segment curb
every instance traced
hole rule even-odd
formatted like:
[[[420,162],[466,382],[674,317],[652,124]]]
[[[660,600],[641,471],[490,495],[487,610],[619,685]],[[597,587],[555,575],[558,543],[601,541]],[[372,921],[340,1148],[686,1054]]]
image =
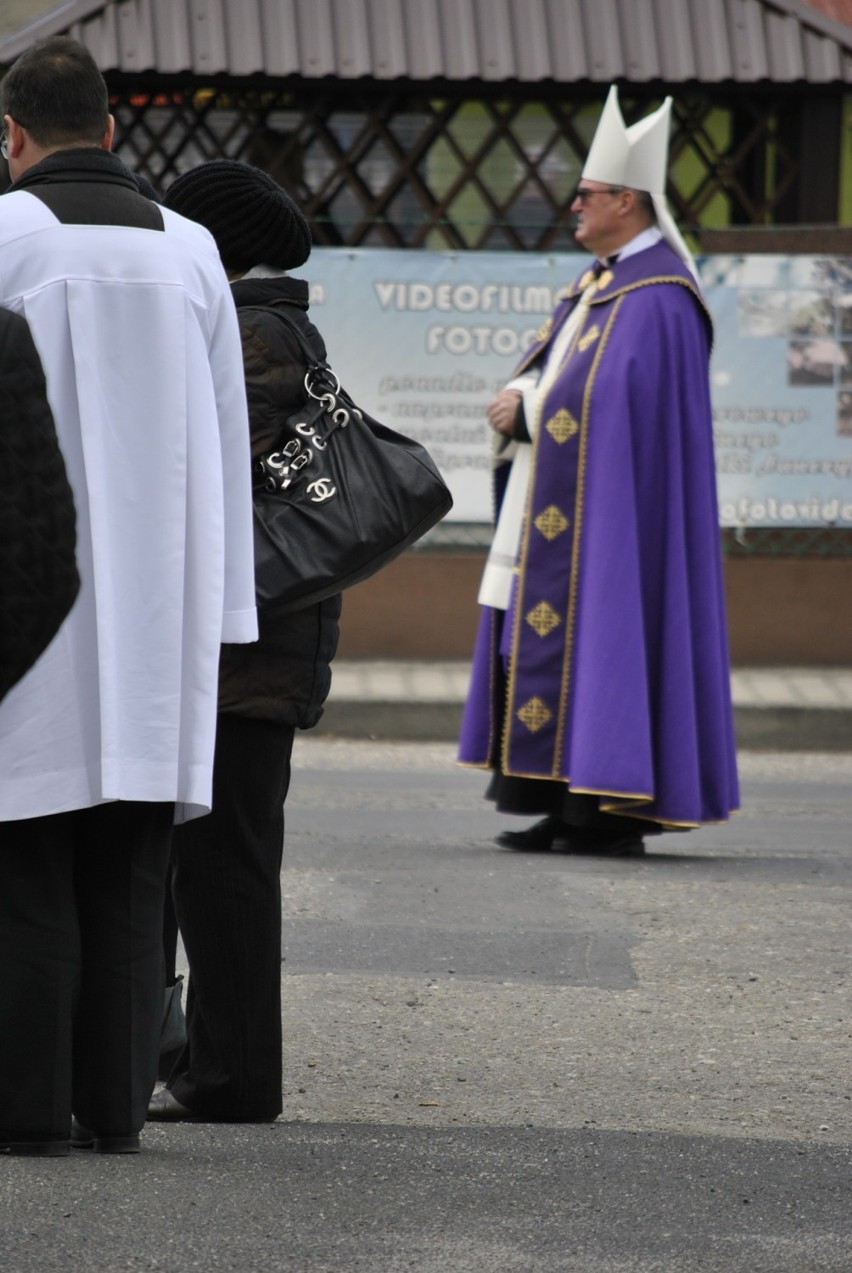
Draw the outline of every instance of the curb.
[[[363,738],[378,741],[457,742],[462,709],[458,701],[409,701],[394,699],[363,701],[331,699],[327,702],[323,717],[312,733],[349,739]],[[852,709],[791,706],[737,706],[734,712],[737,745],[740,750],[852,752]]]
[[[852,752],[852,710],[841,708],[754,706],[735,706],[734,714],[737,745],[740,750],[783,751]]]

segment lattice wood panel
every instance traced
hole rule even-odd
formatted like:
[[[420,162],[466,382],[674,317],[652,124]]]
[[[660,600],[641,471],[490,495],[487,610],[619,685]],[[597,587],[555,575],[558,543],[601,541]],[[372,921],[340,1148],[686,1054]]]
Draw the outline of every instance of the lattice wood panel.
[[[558,95],[529,98],[414,96],[400,89],[369,93],[339,86],[301,94],[189,87],[149,96],[125,87],[114,95],[118,149],[124,159],[162,191],[177,173],[206,159],[224,155],[245,159],[267,169],[300,200],[320,245],[373,245],[465,249],[568,250],[572,247],[570,202],[600,110],[600,101]],[[790,222],[791,194],[801,182],[803,157],[796,149],[794,130],[785,127],[791,104],[781,96],[736,98],[687,96],[675,100],[668,198],[681,225],[776,225],[781,210]],[[622,102],[628,122],[654,107],[656,101]]]

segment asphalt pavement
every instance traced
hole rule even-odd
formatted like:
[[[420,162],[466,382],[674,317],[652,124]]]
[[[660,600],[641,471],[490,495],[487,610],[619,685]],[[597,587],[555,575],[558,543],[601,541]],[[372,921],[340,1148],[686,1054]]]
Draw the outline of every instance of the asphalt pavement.
[[[852,1266],[852,1015],[849,998],[852,755],[839,752],[742,753],[743,810],[727,825],[663,837],[645,859],[619,861],[499,850],[492,835],[510,823],[482,801],[483,775],[455,766],[451,744],[330,739],[314,733],[298,739],[282,876],[285,952],[282,977],[285,1054],[284,1116],[273,1126],[148,1125],[138,1157],[75,1155],[66,1160],[5,1159],[0,1170],[0,1252],[9,1273],[227,1270],[305,1273],[807,1273],[848,1273]]]

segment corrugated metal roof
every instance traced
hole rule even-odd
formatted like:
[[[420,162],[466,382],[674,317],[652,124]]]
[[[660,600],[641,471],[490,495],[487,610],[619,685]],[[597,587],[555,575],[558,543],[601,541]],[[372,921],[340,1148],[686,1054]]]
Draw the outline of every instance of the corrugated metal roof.
[[[609,83],[613,80],[716,83],[727,81],[825,84],[852,81],[852,27],[835,21],[801,0],[143,0],[103,2],[67,0],[0,41],[0,62],[7,62],[41,36],[63,33],[84,41],[105,72],[284,77],[319,77],[502,82],[506,80]]]

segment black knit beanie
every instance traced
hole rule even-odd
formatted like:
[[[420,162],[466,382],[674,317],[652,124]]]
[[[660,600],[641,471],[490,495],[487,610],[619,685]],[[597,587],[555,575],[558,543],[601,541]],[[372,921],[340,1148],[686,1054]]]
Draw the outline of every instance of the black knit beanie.
[[[264,171],[234,160],[218,159],[200,165],[181,175],[169,186],[162,200],[163,205],[206,227],[215,238],[223,264],[228,270],[245,271],[262,264],[285,270],[294,269],[308,259],[312,244],[309,227],[302,213],[286,192]]]

